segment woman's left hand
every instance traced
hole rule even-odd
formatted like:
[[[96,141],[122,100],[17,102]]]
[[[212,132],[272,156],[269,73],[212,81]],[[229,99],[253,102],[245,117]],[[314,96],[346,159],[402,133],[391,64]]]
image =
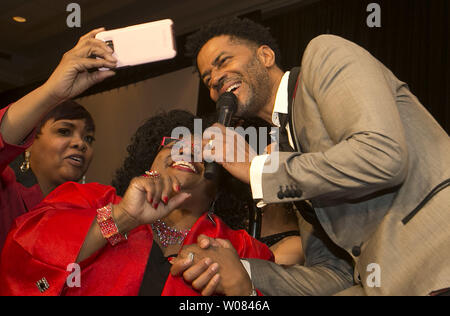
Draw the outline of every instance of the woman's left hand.
[[[120,203],[115,207],[118,207],[120,211],[124,212],[135,221],[137,225],[150,224],[168,215],[173,210],[178,207],[191,196],[189,193],[178,193],[169,198],[168,197],[164,203],[157,203],[161,198],[161,194],[164,194],[168,182],[160,178],[156,179],[149,177],[137,177],[132,180]],[[156,196],[160,196],[157,200]]]

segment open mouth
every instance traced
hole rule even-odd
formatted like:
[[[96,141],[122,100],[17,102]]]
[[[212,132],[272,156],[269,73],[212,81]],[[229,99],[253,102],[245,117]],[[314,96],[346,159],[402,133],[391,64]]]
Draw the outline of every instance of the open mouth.
[[[177,169],[179,170],[197,174],[198,172],[194,165],[191,163],[184,161],[175,161],[171,166],[171,168]]]
[[[242,83],[240,82],[236,82],[238,83],[235,83],[230,86],[226,89],[226,92],[234,92],[239,89]]]
[[[66,157],[66,158],[72,165],[80,167],[84,165],[84,158],[82,156],[78,155],[73,155]]]

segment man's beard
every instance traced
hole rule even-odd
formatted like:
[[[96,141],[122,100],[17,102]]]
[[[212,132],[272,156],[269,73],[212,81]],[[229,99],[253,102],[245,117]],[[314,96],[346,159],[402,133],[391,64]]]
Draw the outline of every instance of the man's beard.
[[[248,96],[245,104],[239,104],[238,109],[236,115],[243,117],[253,117],[269,102],[271,95],[270,82],[270,78],[268,73],[266,69],[257,58],[255,55],[254,57],[247,67],[247,70],[249,81],[245,81],[248,86]]]

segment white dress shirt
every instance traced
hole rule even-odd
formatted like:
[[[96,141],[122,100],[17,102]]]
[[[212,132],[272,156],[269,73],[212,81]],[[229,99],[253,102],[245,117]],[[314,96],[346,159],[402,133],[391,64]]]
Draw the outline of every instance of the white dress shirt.
[[[263,170],[266,159],[270,156],[267,154],[257,156],[252,160],[250,168],[250,182],[252,193],[253,199],[258,200],[263,200],[262,178]],[[279,114],[288,114],[288,88],[289,76],[290,72],[288,70],[283,76],[277,91],[274,107],[272,115],[272,122],[275,126],[280,127],[280,123]],[[292,148],[294,147],[291,135],[290,136],[289,123],[286,126],[289,142]],[[265,204],[261,202],[256,205],[259,207],[265,207]]]
[[[277,127],[281,127],[279,116],[279,114],[288,114],[288,85],[290,72],[288,71],[283,76],[277,91],[272,117],[272,123]],[[262,200],[263,196],[262,185],[262,177],[265,160],[270,156],[267,154],[257,156],[252,160],[250,170],[250,182],[253,198]],[[251,272],[250,263],[244,259],[240,259],[243,265],[250,278],[252,277]],[[289,129],[289,123],[286,127],[288,134],[289,142],[292,148],[294,147]],[[261,201],[256,205],[261,208],[265,206],[266,204]]]

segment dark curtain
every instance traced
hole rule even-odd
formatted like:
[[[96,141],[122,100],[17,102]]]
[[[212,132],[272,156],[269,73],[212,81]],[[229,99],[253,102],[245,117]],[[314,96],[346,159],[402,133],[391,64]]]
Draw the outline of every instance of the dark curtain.
[[[288,8],[266,17],[253,14],[251,18],[269,27],[279,44],[282,52],[282,64],[286,70],[300,64],[303,52],[310,40],[321,34],[332,34],[341,36],[362,46],[383,63],[401,80],[407,83],[412,91],[448,133],[450,129],[449,93],[450,89],[448,44],[450,24],[449,0],[383,0],[373,1],[351,0],[323,0],[321,1],[310,1],[300,6]],[[381,28],[371,28],[367,26],[366,21],[369,14],[366,7],[371,3],[378,3],[381,8]],[[214,111],[214,107],[208,99],[208,93],[205,88],[200,87],[199,112]]]
[[[259,12],[252,12],[246,16],[271,28],[273,34],[278,40],[282,53],[282,62],[285,70],[300,64],[302,54],[310,40],[319,35],[328,33],[338,35],[350,40],[364,47],[396,74],[399,79],[407,83],[412,91],[449,134],[450,128],[450,101],[449,55],[450,0],[305,0],[301,4],[264,15]],[[172,60],[120,70],[115,77],[88,90],[82,95],[87,95],[112,89],[168,72],[177,70],[190,65],[190,60],[184,56],[184,46],[186,35],[177,37],[178,56]],[[0,108],[18,99],[42,83],[42,82],[0,93]],[[368,16],[367,7],[369,3],[378,3],[381,7],[381,28],[369,28],[365,22]],[[201,85],[199,92],[198,114],[205,114],[215,111],[215,106],[209,98],[209,92]]]

